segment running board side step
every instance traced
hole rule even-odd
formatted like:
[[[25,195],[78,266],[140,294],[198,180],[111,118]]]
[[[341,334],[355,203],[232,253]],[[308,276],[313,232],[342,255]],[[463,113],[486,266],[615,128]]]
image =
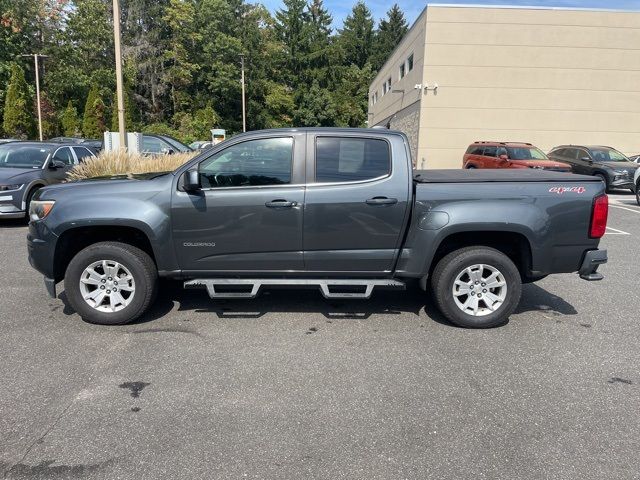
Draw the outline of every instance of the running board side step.
[[[283,279],[196,279],[184,282],[184,288],[195,288],[206,287],[210,298],[236,299],[241,298],[251,299],[257,296],[262,286],[274,285],[309,286],[318,286],[323,296],[328,299],[340,298],[369,299],[375,287],[382,287],[400,289],[405,289],[405,284],[401,281],[389,279]],[[236,287],[239,286],[251,286],[251,290],[241,292],[217,291],[215,287]],[[332,292],[330,287],[349,287],[360,288],[364,287],[364,292]]]

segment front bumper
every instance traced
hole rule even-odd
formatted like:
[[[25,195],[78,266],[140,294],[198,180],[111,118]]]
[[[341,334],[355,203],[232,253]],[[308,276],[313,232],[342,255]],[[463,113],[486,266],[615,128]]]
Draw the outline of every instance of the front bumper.
[[[607,250],[591,250],[586,252],[578,273],[581,278],[588,281],[596,281],[601,280],[605,277],[601,273],[597,272],[598,267],[603,264],[607,263]]]
[[[22,201],[23,193],[22,189],[25,187],[21,187],[20,189],[16,190],[0,192],[0,218],[23,218],[26,214],[25,207]]]
[[[610,188],[629,189],[634,189],[635,187],[632,179],[626,178],[612,181],[610,184]]]

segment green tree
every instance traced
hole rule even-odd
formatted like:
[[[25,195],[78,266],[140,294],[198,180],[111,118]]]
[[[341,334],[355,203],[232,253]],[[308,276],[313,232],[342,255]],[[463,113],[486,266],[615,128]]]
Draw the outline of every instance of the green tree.
[[[275,32],[282,44],[284,51],[284,61],[282,66],[283,78],[292,86],[297,86],[301,79],[306,62],[306,58],[309,46],[308,28],[305,27],[308,20],[307,5],[306,0],[283,0],[284,8],[276,12]]]
[[[3,129],[6,135],[16,138],[26,139],[34,136],[35,127],[32,107],[33,103],[25,78],[22,68],[18,64],[14,63],[11,66],[11,75],[5,98],[5,106],[3,124]]]
[[[407,32],[408,26],[403,13],[398,5],[394,4],[391,9],[387,12],[387,17],[381,20],[375,35],[374,42],[374,52],[372,55],[371,62],[375,70],[380,69]]]
[[[315,80],[319,82],[320,86],[326,87],[328,83],[330,66],[333,56],[332,30],[331,25],[333,20],[327,9],[324,6],[322,0],[312,0],[308,7],[308,21],[306,25],[307,47],[307,52],[305,64],[307,81],[313,82]]]
[[[343,29],[339,33],[339,37],[338,41],[344,56],[345,65],[354,64],[362,69],[368,61],[369,62],[372,51],[373,33],[374,22],[370,11],[363,1],[359,0],[345,20]]]
[[[106,107],[100,95],[99,90],[97,85],[94,83],[90,90],[86,101],[82,128],[84,136],[90,138],[102,138],[104,131],[106,131],[105,116]]]
[[[61,116],[62,131],[64,136],[73,137],[79,135],[80,129],[77,111],[73,105],[71,100],[69,100],[67,106],[63,112]]]

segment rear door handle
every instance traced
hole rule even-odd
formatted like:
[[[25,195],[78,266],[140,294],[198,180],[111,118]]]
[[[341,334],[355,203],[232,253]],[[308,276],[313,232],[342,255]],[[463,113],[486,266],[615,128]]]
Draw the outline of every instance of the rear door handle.
[[[374,198],[367,199],[366,202],[369,205],[390,205],[395,204],[399,201],[395,198],[381,197],[372,197]]]
[[[265,206],[269,208],[289,208],[297,206],[297,202],[293,201],[288,201],[284,199],[278,199],[268,202],[265,203]]]

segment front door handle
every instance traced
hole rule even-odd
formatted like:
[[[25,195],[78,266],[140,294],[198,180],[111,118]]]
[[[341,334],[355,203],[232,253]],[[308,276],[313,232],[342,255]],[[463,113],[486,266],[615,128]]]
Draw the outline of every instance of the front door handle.
[[[395,198],[391,198],[379,196],[380,197],[374,197],[366,200],[367,205],[390,205],[395,204],[399,201]]]
[[[265,206],[269,208],[291,208],[297,206],[297,202],[293,201],[288,201],[284,199],[278,199],[268,202],[265,203]]]

